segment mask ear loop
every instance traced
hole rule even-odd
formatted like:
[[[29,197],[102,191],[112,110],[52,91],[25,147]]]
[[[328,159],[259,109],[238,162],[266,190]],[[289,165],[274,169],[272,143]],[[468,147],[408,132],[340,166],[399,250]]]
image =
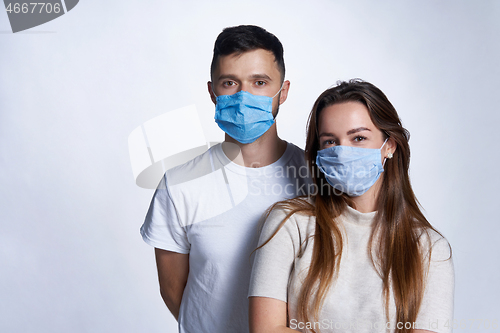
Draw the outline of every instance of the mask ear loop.
[[[213,86],[213,82],[211,82],[212,84],[212,90],[211,88],[212,93],[216,99],[218,97],[215,93]]]
[[[272,98],[273,99],[281,92],[284,85],[284,81],[285,81],[284,79],[282,85],[279,90]],[[273,116],[273,120],[275,120],[277,115],[278,114],[274,115]],[[279,109],[279,104],[278,107]]]
[[[282,84],[282,85],[278,91],[272,98],[274,99],[274,97],[276,97],[281,91],[284,85],[284,80]]]
[[[388,140],[388,137],[384,142],[381,148],[380,147],[380,152]],[[387,159],[387,157],[384,157],[384,160],[382,164],[383,168],[385,165],[385,163]]]

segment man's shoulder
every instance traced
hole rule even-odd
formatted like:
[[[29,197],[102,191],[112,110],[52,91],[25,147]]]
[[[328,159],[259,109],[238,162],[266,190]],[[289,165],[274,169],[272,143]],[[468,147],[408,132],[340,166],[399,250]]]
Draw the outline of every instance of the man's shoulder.
[[[288,146],[288,150],[290,150],[290,157],[288,161],[287,162],[288,164],[301,165],[305,165],[305,151],[294,144],[290,142],[287,142]]]
[[[300,148],[293,143],[288,141],[287,140],[287,145],[292,149],[293,149],[294,154],[298,154],[303,156],[304,154],[304,150],[301,148]]]
[[[287,151],[288,155],[287,159],[284,164],[284,167],[286,171],[288,178],[295,179],[298,181],[298,184],[308,184],[312,182],[309,169],[306,162],[304,150],[298,147],[292,143],[288,142],[288,146]],[[300,193],[297,195],[304,195],[307,193]]]
[[[174,167],[166,171],[165,176],[167,179],[168,185],[171,186],[182,183],[185,183],[191,180],[199,178],[213,172],[213,162],[215,158],[214,153],[217,149],[220,149],[220,143],[211,147],[203,153],[188,161],[184,163]]]

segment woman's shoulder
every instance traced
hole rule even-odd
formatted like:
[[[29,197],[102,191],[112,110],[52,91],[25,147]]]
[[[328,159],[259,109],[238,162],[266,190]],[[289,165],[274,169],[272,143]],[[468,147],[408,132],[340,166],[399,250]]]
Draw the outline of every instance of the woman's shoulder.
[[[276,203],[271,208],[265,223],[264,228],[277,230],[275,229],[283,228],[287,230],[296,230],[302,233],[310,233],[310,231],[315,224],[314,209],[313,201],[307,197],[299,197],[287,200]]]
[[[314,218],[314,204],[311,198],[306,196],[302,197],[299,197],[278,202],[271,207],[268,219],[277,220],[284,219],[296,221],[298,223],[308,223],[311,218]]]
[[[452,253],[451,246],[447,239],[439,232],[432,228],[422,228],[418,231],[420,232],[419,238],[419,242],[425,256],[430,256],[434,260],[446,260],[451,258]]]

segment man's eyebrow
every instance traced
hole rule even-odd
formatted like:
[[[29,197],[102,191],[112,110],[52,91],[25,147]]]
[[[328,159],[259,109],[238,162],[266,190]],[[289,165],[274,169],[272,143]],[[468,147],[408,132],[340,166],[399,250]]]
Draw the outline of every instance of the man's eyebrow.
[[[257,74],[253,74],[248,77],[251,79],[261,79],[271,81],[273,80],[266,74],[262,73],[263,74],[258,73]],[[223,74],[218,77],[218,80],[231,79],[229,80],[239,81],[238,77],[232,74]]]
[[[350,135],[358,132],[365,131],[369,131],[371,130],[365,127],[360,127],[358,128],[352,129],[347,132],[347,135]]]
[[[220,75],[217,79],[219,80],[230,79],[236,81],[238,81],[237,77],[235,75],[229,74],[222,74],[224,75]]]
[[[250,78],[255,79],[263,79],[271,81],[273,80],[266,74],[252,74],[250,77]]]

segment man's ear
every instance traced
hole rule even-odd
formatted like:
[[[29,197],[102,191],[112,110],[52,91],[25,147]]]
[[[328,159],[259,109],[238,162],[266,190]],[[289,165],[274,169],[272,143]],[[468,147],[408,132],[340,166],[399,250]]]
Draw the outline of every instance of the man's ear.
[[[285,102],[287,98],[290,85],[290,81],[286,80],[283,83],[283,88],[281,89],[280,96],[279,105],[280,105]]]
[[[208,91],[210,95],[211,99],[214,104],[216,104],[216,98],[214,92],[213,93],[212,82],[210,81],[208,81],[207,84]]]

